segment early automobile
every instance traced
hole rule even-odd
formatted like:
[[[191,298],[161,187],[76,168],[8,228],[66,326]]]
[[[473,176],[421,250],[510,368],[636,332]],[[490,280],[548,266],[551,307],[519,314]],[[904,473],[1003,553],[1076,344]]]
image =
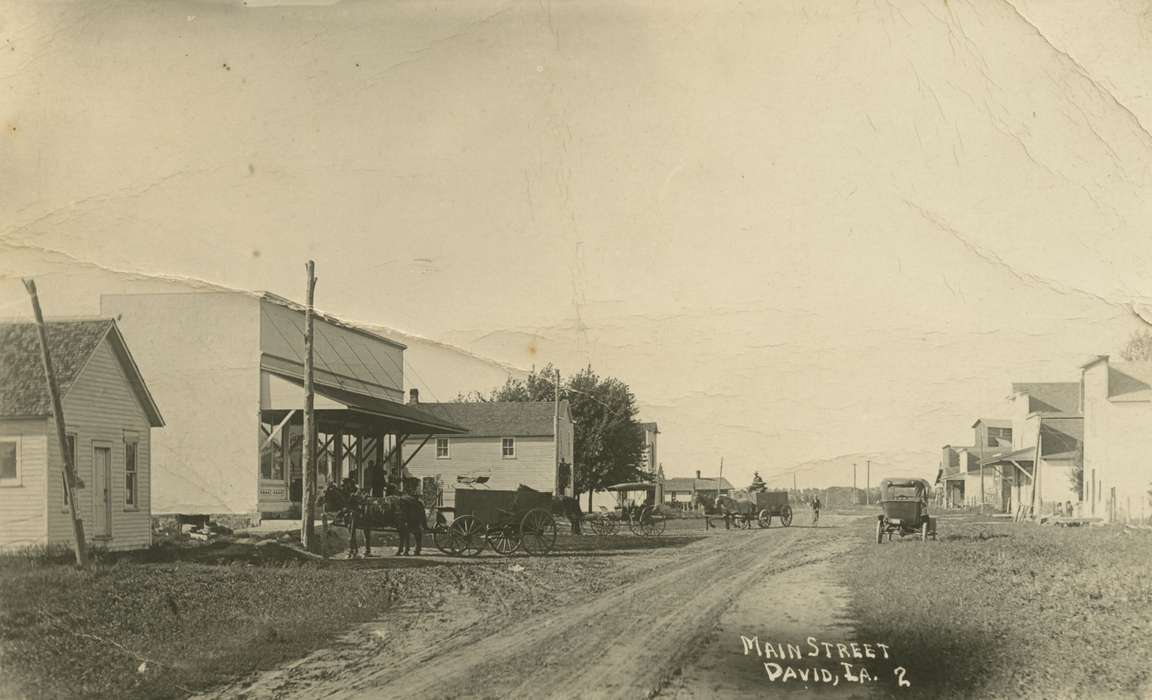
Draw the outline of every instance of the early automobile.
[[[928,514],[928,505],[932,488],[928,481],[921,479],[881,479],[880,484],[880,499],[882,512],[878,517],[876,529],[876,543],[882,543],[886,537],[890,542],[893,535],[904,536],[918,536],[923,541],[927,541],[929,537],[936,540],[936,519]]]

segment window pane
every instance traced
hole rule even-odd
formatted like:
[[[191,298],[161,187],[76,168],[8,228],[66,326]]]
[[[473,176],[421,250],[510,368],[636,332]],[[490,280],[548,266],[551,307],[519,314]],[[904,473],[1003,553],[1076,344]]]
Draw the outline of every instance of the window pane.
[[[132,506],[136,505],[136,474],[134,471],[126,473],[125,494],[125,501],[127,505]]]
[[[15,442],[0,442],[0,479],[7,479],[14,480],[18,477],[17,470],[17,454],[16,450],[17,446]]]

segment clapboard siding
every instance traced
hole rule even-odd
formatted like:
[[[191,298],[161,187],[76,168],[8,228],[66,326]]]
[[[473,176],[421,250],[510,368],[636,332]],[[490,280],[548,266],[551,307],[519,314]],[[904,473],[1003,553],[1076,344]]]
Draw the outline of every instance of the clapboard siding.
[[[106,338],[96,349],[63,401],[67,432],[76,435],[78,473],[85,487],[77,491],[78,512],[83,520],[88,539],[110,549],[129,549],[149,546],[151,542],[150,427],[146,414],[131,389],[124,371],[109,342]],[[71,524],[63,499],[63,461],[57,439],[47,441],[51,467],[48,485],[48,538],[50,542],[70,542],[72,537]],[[111,448],[111,541],[94,541],[97,500],[94,496],[93,450],[98,444]],[[125,506],[125,445],[127,434],[133,434],[138,444],[137,461],[138,504],[134,510]]]
[[[42,419],[0,421],[0,438],[19,438],[21,477],[20,485],[0,487],[0,549],[46,543],[45,510],[45,476],[47,460],[46,445],[46,422]]]
[[[458,476],[489,476],[488,488],[499,490],[514,490],[521,484],[537,490],[553,492],[555,483],[555,447],[552,437],[516,438],[516,459],[502,458],[501,438],[463,437],[450,436],[450,459],[436,459],[435,437],[418,453],[413,457],[407,468],[413,476],[424,477],[440,476],[444,489],[444,506],[449,507],[454,504],[454,489]]]

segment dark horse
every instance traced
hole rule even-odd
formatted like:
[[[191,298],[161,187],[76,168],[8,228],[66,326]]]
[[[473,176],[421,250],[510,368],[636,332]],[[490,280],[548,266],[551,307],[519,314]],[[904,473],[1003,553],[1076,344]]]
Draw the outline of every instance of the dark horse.
[[[321,501],[326,511],[335,515],[336,524],[348,527],[350,534],[350,557],[354,558],[358,552],[357,530],[363,531],[365,540],[365,556],[371,556],[370,530],[395,529],[399,536],[399,545],[395,555],[408,555],[410,551],[409,534],[414,537],[416,557],[421,554],[423,535],[428,526],[425,509],[419,499],[410,495],[387,495],[383,497],[373,497],[360,489],[353,479],[346,479],[340,484],[330,483],[323,493]]]
[[[583,512],[580,507],[578,499],[570,496],[554,496],[552,503],[552,515],[560,515],[568,519],[571,525],[572,530],[572,534],[582,534]]]

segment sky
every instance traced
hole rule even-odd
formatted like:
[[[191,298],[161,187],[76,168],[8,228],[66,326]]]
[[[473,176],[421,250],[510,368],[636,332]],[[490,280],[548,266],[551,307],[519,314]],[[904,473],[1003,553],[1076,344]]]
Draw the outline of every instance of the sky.
[[[1152,13],[1139,2],[922,1],[918,2],[319,2],[17,3],[2,1],[0,28],[0,316],[28,313],[20,276],[35,275],[52,315],[94,314],[100,293],[199,285],[268,290],[300,300],[307,258],[318,264],[317,303],[328,312],[414,338],[409,379],[443,397],[492,387],[507,370],[554,362],[567,374],[589,365],[632,386],[643,418],[661,425],[660,461],[669,475],[724,472],[738,486],[757,470],[773,484],[843,485],[853,462],[872,458],[874,474],[934,474],[941,444],[969,441],[975,418],[1005,415],[1012,381],[1078,381],[1080,363],[1097,354],[1117,354],[1152,300],[1152,72]],[[443,356],[445,345],[471,353],[458,367]]]

